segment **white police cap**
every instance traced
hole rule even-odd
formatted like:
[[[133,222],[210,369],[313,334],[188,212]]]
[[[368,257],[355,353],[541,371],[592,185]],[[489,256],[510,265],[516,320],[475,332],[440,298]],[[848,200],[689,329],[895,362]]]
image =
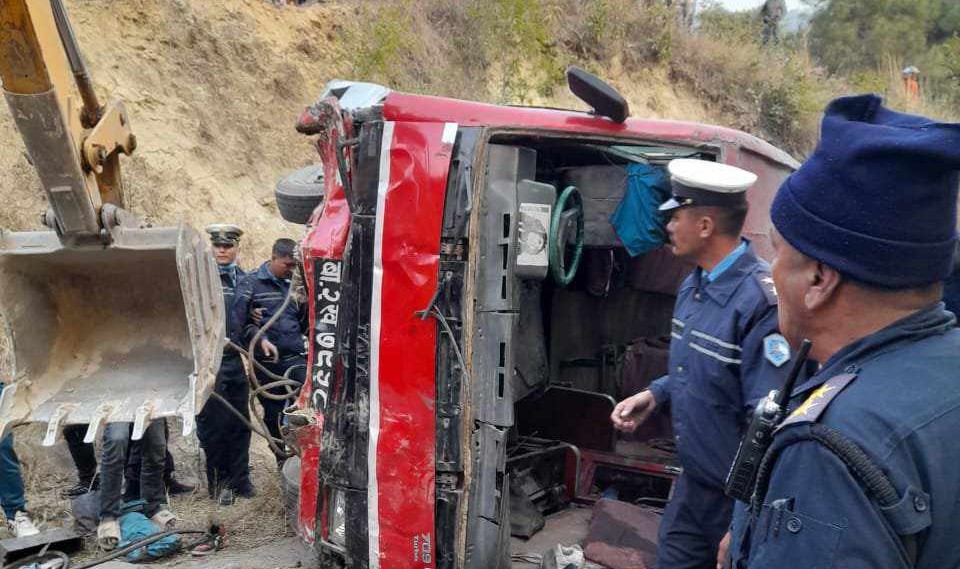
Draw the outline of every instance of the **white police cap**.
[[[244,232],[237,226],[232,224],[212,224],[205,227],[205,231],[210,235],[211,242],[215,245],[236,245]]]
[[[695,159],[675,159],[668,163],[668,170],[671,179],[672,197],[660,206],[660,211],[669,211],[680,207],[697,205],[704,206],[732,207],[746,203],[745,191],[758,180],[755,174],[737,167],[710,161]]]

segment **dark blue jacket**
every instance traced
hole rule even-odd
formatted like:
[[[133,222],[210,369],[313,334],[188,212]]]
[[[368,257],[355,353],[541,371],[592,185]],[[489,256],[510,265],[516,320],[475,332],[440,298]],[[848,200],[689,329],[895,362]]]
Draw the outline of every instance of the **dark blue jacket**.
[[[954,318],[939,303],[845,347],[831,358],[816,375],[795,390],[790,405],[797,413],[835,429],[858,445],[887,474],[901,498],[898,504],[883,511],[865,492],[843,462],[819,443],[802,440],[812,424],[804,421],[784,427],[774,436],[773,449],[783,449],[774,466],[761,511],[744,518],[741,510],[735,518],[731,551],[736,567],[763,568],[802,567],[834,567],[848,569],[907,568],[901,534],[915,534],[918,551],[916,567],[923,569],[960,567],[960,369],[960,330],[954,330]],[[825,392],[841,373],[857,374],[854,380],[834,393]]]
[[[226,314],[228,320],[236,295],[236,289],[242,279],[247,274],[235,264],[230,265],[218,265]]]
[[[234,342],[246,347],[259,329],[252,321],[250,314],[253,309],[264,308],[262,324],[266,323],[283,303],[291,284],[275,278],[264,263],[258,270],[247,274],[240,280],[231,312],[230,327],[230,335]],[[307,306],[294,301],[289,304],[284,312],[264,335],[279,349],[280,358],[303,353],[305,349],[304,338],[308,327]]]
[[[705,485],[721,489],[754,405],[771,390],[782,387],[788,370],[789,352],[783,352],[786,343],[777,332],[777,301],[768,265],[756,256],[751,246],[714,281],[709,282],[701,269],[696,269],[681,285],[673,315],[669,364],[669,375],[655,381],[650,388],[659,406],[669,403],[678,452],[685,473]],[[771,358],[765,356],[765,344],[771,349]]]
[[[224,303],[225,315],[225,320],[229,330],[229,324],[231,317],[231,312],[236,296],[236,289],[241,279],[247,274],[235,264],[228,266],[218,265]],[[236,350],[226,347],[223,356],[225,358],[239,360],[239,354]]]

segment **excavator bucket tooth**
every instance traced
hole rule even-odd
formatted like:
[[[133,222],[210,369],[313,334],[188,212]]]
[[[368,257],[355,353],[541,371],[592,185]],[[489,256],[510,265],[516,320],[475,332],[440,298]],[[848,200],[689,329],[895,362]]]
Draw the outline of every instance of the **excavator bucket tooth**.
[[[0,308],[12,360],[12,378],[0,378],[6,385],[0,400],[0,437],[17,424],[49,423],[45,439],[49,444],[63,424],[88,424],[88,436],[95,439],[107,422],[136,422],[140,432],[152,419],[180,417],[187,435],[194,425],[193,419],[211,393],[225,340],[224,309],[218,271],[204,238],[188,226],[170,228],[118,229],[109,247],[63,247],[54,232],[0,232]]]

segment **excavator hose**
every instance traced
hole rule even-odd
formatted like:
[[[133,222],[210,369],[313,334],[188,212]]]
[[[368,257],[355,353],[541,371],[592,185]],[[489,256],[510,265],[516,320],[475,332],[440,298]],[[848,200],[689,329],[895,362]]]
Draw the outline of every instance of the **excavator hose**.
[[[26,569],[40,562],[59,559],[64,563],[57,569],[88,569],[100,565],[124,555],[130,552],[172,535],[179,534],[203,534],[202,538],[188,544],[183,548],[188,549],[209,539],[211,534],[209,531],[186,529],[177,529],[162,532],[148,536],[124,547],[113,551],[107,555],[87,562],[77,566],[72,566],[70,557],[66,553],[55,550],[43,551],[37,554],[22,558],[3,566],[2,569]]]
[[[245,356],[245,366],[248,378],[253,388],[249,396],[248,405],[252,407],[254,400],[259,396],[280,402],[296,396],[303,383],[289,379],[289,374],[302,366],[293,366],[280,376],[269,371],[254,357],[255,348],[263,336],[276,322],[292,301],[296,289],[302,285],[302,272],[298,269],[294,274],[290,287],[282,304],[268,320],[258,330],[245,349],[232,341],[228,341],[228,346]],[[235,416],[255,433],[264,438],[275,455],[288,457],[292,455],[279,445],[287,443],[272,437],[263,419],[256,414],[252,414],[256,419],[256,425],[224,398],[214,391],[211,395],[230,410]],[[273,381],[262,385],[257,374],[258,369]],[[267,391],[277,387],[286,387],[286,394],[275,394]]]

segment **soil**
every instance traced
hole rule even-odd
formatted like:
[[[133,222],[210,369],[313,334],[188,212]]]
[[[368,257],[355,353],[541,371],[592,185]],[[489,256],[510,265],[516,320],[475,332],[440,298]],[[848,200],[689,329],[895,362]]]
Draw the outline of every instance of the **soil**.
[[[304,107],[314,102],[327,80],[344,74],[335,42],[338,16],[347,8],[337,5],[277,6],[266,0],[232,0],[228,3],[179,0],[67,0],[67,8],[80,45],[101,99],[120,100],[126,105],[139,148],[123,162],[127,208],[156,226],[186,222],[200,229],[208,223],[236,223],[244,229],[242,265],[255,267],[268,253],[268,247],[276,237],[299,237],[303,228],[280,221],[273,197],[274,184],[283,174],[312,162],[317,155],[309,140],[294,131],[294,121]],[[0,171],[6,172],[2,185],[5,207],[0,210],[0,227],[15,230],[39,229],[39,213],[46,208],[42,190],[8,112],[0,112],[0,137],[7,141],[0,150]]]

